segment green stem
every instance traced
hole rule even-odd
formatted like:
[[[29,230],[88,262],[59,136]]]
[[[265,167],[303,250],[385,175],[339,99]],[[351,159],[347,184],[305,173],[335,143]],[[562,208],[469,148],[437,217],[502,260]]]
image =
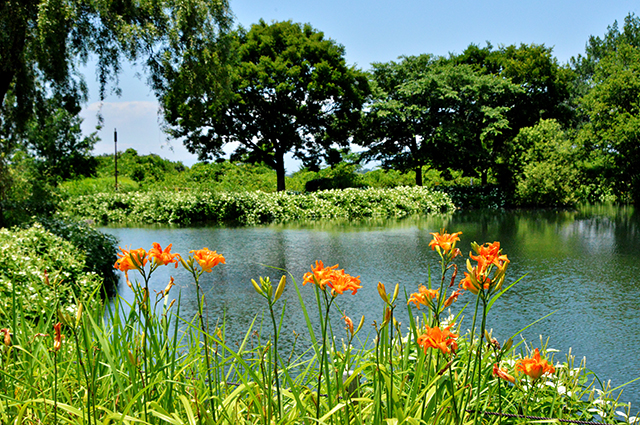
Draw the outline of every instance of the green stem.
[[[468,352],[471,353],[472,349],[475,332],[475,328],[477,320],[477,315],[479,307],[480,299],[480,294],[478,294],[476,300],[472,324],[470,331],[469,348]],[[470,367],[472,362],[468,360],[467,367],[465,373],[465,377],[463,385],[465,389],[469,382]],[[466,407],[471,400],[472,388],[469,388],[468,395],[463,407],[463,410],[466,410]],[[471,372],[472,377],[475,373],[475,363],[474,368]]]
[[[326,308],[325,317],[323,322],[322,316],[320,317],[322,328],[322,336],[323,340],[322,345],[320,362],[320,368],[318,376],[317,397],[316,420],[319,420],[320,412],[320,403],[321,385],[323,372],[325,363],[326,353],[326,339],[327,327],[329,320],[329,313],[330,307],[334,299],[333,297],[329,300],[328,300],[326,292],[323,291]],[[329,393],[329,385],[327,382],[327,393]],[[330,398],[330,394],[327,394],[328,399]]]
[[[282,415],[281,393],[280,388],[278,366],[278,332],[275,317],[273,310],[273,306],[270,301],[269,304],[270,312],[274,329],[274,372],[276,384],[276,388],[278,404],[278,421]]]
[[[54,424],[57,425],[57,394],[58,383],[57,362],[57,350],[56,352],[54,348]]]
[[[477,389],[476,391],[477,395],[475,413],[475,421],[476,425],[480,416],[479,412],[480,410],[480,393],[482,381],[482,369],[481,364],[482,344],[482,340],[484,336],[486,325],[486,300],[484,296],[482,296],[483,308],[482,314],[482,318],[479,343],[478,350],[476,354],[476,361],[474,366],[477,370],[478,374],[478,379],[476,387]]]
[[[202,334],[203,332],[204,344],[205,358],[207,373],[208,384],[210,395],[210,404],[213,421],[214,423],[216,421],[215,408],[213,397],[213,388],[211,376],[211,371],[209,353],[208,339],[208,335],[205,327],[203,315],[202,302],[200,295],[199,276],[195,271],[192,271],[195,280],[197,293],[198,305],[198,313]]]

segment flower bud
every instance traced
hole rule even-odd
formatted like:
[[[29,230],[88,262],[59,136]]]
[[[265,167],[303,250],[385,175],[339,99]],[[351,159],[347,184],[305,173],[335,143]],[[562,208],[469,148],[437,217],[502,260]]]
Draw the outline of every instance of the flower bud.
[[[364,323],[365,317],[364,315],[363,315],[356,330],[355,329],[354,335],[358,333],[361,329]]]
[[[83,305],[81,302],[78,306],[78,308],[76,314],[76,321],[75,325],[77,328],[80,324],[83,311]]]
[[[252,284],[257,293],[263,296],[265,295],[261,288],[258,284],[254,279],[251,279]]]
[[[379,282],[377,288],[379,295],[383,301],[387,304],[389,304],[389,300],[388,296],[386,292],[386,289],[383,283],[381,282]]]
[[[10,347],[11,345],[11,334],[9,330],[10,329],[4,328],[2,329],[0,329],[0,333],[4,333],[4,344],[6,347]]]
[[[399,283],[397,283],[394,290],[393,296],[391,302],[391,303],[395,302],[396,299],[399,293]]]
[[[281,296],[283,293],[285,287],[286,281],[286,277],[287,276],[283,275],[278,285],[274,298],[274,302],[278,300]]]

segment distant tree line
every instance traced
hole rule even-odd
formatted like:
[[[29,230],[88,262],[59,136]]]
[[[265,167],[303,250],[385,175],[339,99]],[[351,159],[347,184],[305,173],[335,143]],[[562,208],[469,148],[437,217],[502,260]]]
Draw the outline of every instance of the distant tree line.
[[[249,28],[233,28],[229,5],[219,2],[164,0],[141,3],[73,0],[60,7],[50,1],[30,0],[22,2],[3,2],[0,6],[0,102],[0,214],[14,203],[37,191],[33,183],[53,185],[62,180],[95,173],[96,164],[90,154],[97,136],[81,137],[79,107],[86,99],[86,87],[77,66],[95,55],[102,99],[126,59],[141,62],[147,67],[150,85],[161,102],[168,134],[183,140],[187,148],[205,162],[223,157],[225,144],[237,144],[231,160],[263,164],[275,170],[277,190],[285,190],[284,156],[291,153],[310,171],[339,164],[347,156],[352,162],[376,160],[386,169],[415,173],[415,184],[423,185],[423,170],[452,171],[500,186],[515,205],[558,205],[584,200],[614,199],[634,202],[640,199],[640,110],[640,18],[630,13],[621,28],[614,22],[603,37],[591,36],[583,53],[560,65],[548,46],[532,44],[501,46],[470,44],[463,52],[443,57],[426,54],[400,57],[395,61],[372,64],[368,73],[346,64],[343,47],[308,24],[260,21]],[[21,185],[20,176],[28,172],[40,178]],[[349,154],[350,145],[364,150],[357,158]]]

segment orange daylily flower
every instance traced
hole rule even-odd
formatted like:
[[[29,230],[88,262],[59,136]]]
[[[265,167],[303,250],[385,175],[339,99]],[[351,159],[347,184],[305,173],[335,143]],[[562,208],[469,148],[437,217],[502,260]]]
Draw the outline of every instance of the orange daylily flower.
[[[514,377],[508,373],[506,369],[502,368],[499,368],[498,364],[496,362],[493,366],[493,376],[504,380],[509,382],[513,384],[515,383],[515,377]]]
[[[423,347],[425,354],[426,354],[428,348],[440,349],[443,354],[447,354],[458,349],[456,340],[459,335],[452,333],[450,330],[453,325],[450,325],[446,328],[441,330],[439,327],[430,328],[426,326],[426,332],[418,337],[418,344]]]
[[[346,291],[351,290],[353,295],[357,294],[357,290],[361,288],[360,281],[360,276],[354,277],[348,274],[344,273],[344,270],[335,270],[331,275],[328,284],[332,289],[332,295],[341,294]]]
[[[303,285],[310,283],[317,285],[320,289],[324,291],[332,273],[336,270],[338,266],[337,264],[333,266],[329,267],[325,267],[321,260],[317,260],[315,263],[315,269],[313,265],[311,267],[312,272],[307,272],[303,277]]]
[[[546,359],[542,360],[540,356],[539,349],[536,348],[532,357],[526,357],[517,361],[515,366],[516,370],[520,371],[529,376],[534,380],[540,378],[543,374],[548,373],[555,373],[555,369],[553,365],[549,363]]]
[[[195,259],[205,272],[211,272],[213,267],[214,267],[220,263],[226,264],[225,259],[221,254],[219,254],[215,251],[211,251],[206,247],[199,250],[193,250],[189,252],[194,253],[193,258]]]
[[[459,286],[476,294],[481,290],[499,290],[502,286],[506,273],[506,269],[509,263],[507,256],[502,254],[499,241],[491,244],[478,245],[472,242],[472,247],[477,255],[470,254],[471,259],[477,261],[477,265],[472,267],[469,258],[467,261],[467,272],[464,272],[465,277],[460,281]]]
[[[139,270],[145,266],[148,260],[147,256],[147,252],[142,248],[131,250],[120,248],[122,252],[117,254],[119,257],[114,265],[114,268],[126,272],[130,270]]]
[[[459,283],[459,287],[467,290],[477,295],[480,289],[488,290],[491,286],[492,280],[487,276],[480,267],[472,267],[468,259],[467,262],[467,266],[468,272],[464,272],[464,277]]]
[[[419,310],[421,305],[428,305],[434,298],[438,297],[439,290],[435,289],[427,289],[424,285],[420,285],[418,293],[412,293],[407,303],[408,304],[413,302]]]
[[[470,257],[475,260],[484,267],[486,267],[492,264],[498,267],[501,267],[503,262],[509,262],[507,256],[501,254],[500,242],[496,241],[490,244],[486,243],[483,245],[477,245],[476,243],[472,243],[472,247],[478,256],[471,255],[470,253]]]
[[[434,250],[442,250],[443,254],[447,254],[452,250],[454,250],[454,258],[457,254],[455,248],[456,242],[460,240],[458,236],[463,232],[457,232],[452,234],[444,233],[444,229],[442,234],[438,233],[431,233],[434,237],[432,241],[428,245]]]
[[[63,323],[59,322],[54,325],[54,334],[55,332],[54,339],[54,343],[53,350],[57,352],[61,348],[61,344],[63,336],[61,334],[61,328],[62,324]]]
[[[303,285],[310,283],[317,285],[322,291],[325,291],[328,285],[332,290],[332,295],[341,294],[350,289],[354,295],[358,292],[356,291],[361,288],[360,281],[360,276],[354,277],[348,274],[344,273],[344,270],[337,270],[338,264],[326,268],[321,260],[316,260],[315,267],[311,266],[312,271],[305,274],[303,278]]]
[[[150,260],[153,260],[155,264],[160,265],[167,265],[175,262],[175,267],[177,269],[180,258],[180,254],[173,254],[169,251],[171,251],[172,244],[169,244],[163,251],[159,243],[153,242],[153,248],[148,252]]]

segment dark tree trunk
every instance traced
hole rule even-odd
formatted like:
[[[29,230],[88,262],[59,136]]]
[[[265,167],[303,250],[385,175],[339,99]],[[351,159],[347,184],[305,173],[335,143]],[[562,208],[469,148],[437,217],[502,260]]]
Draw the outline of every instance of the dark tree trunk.
[[[423,179],[422,166],[418,166],[415,170],[416,176],[416,185],[419,186],[423,186]]]
[[[286,190],[285,185],[285,174],[284,155],[279,155],[276,159],[276,164],[275,169],[277,177],[277,192],[281,192]]]
[[[481,175],[481,182],[482,186],[485,186],[487,184],[488,176],[488,170],[484,169],[486,170],[482,170]]]

